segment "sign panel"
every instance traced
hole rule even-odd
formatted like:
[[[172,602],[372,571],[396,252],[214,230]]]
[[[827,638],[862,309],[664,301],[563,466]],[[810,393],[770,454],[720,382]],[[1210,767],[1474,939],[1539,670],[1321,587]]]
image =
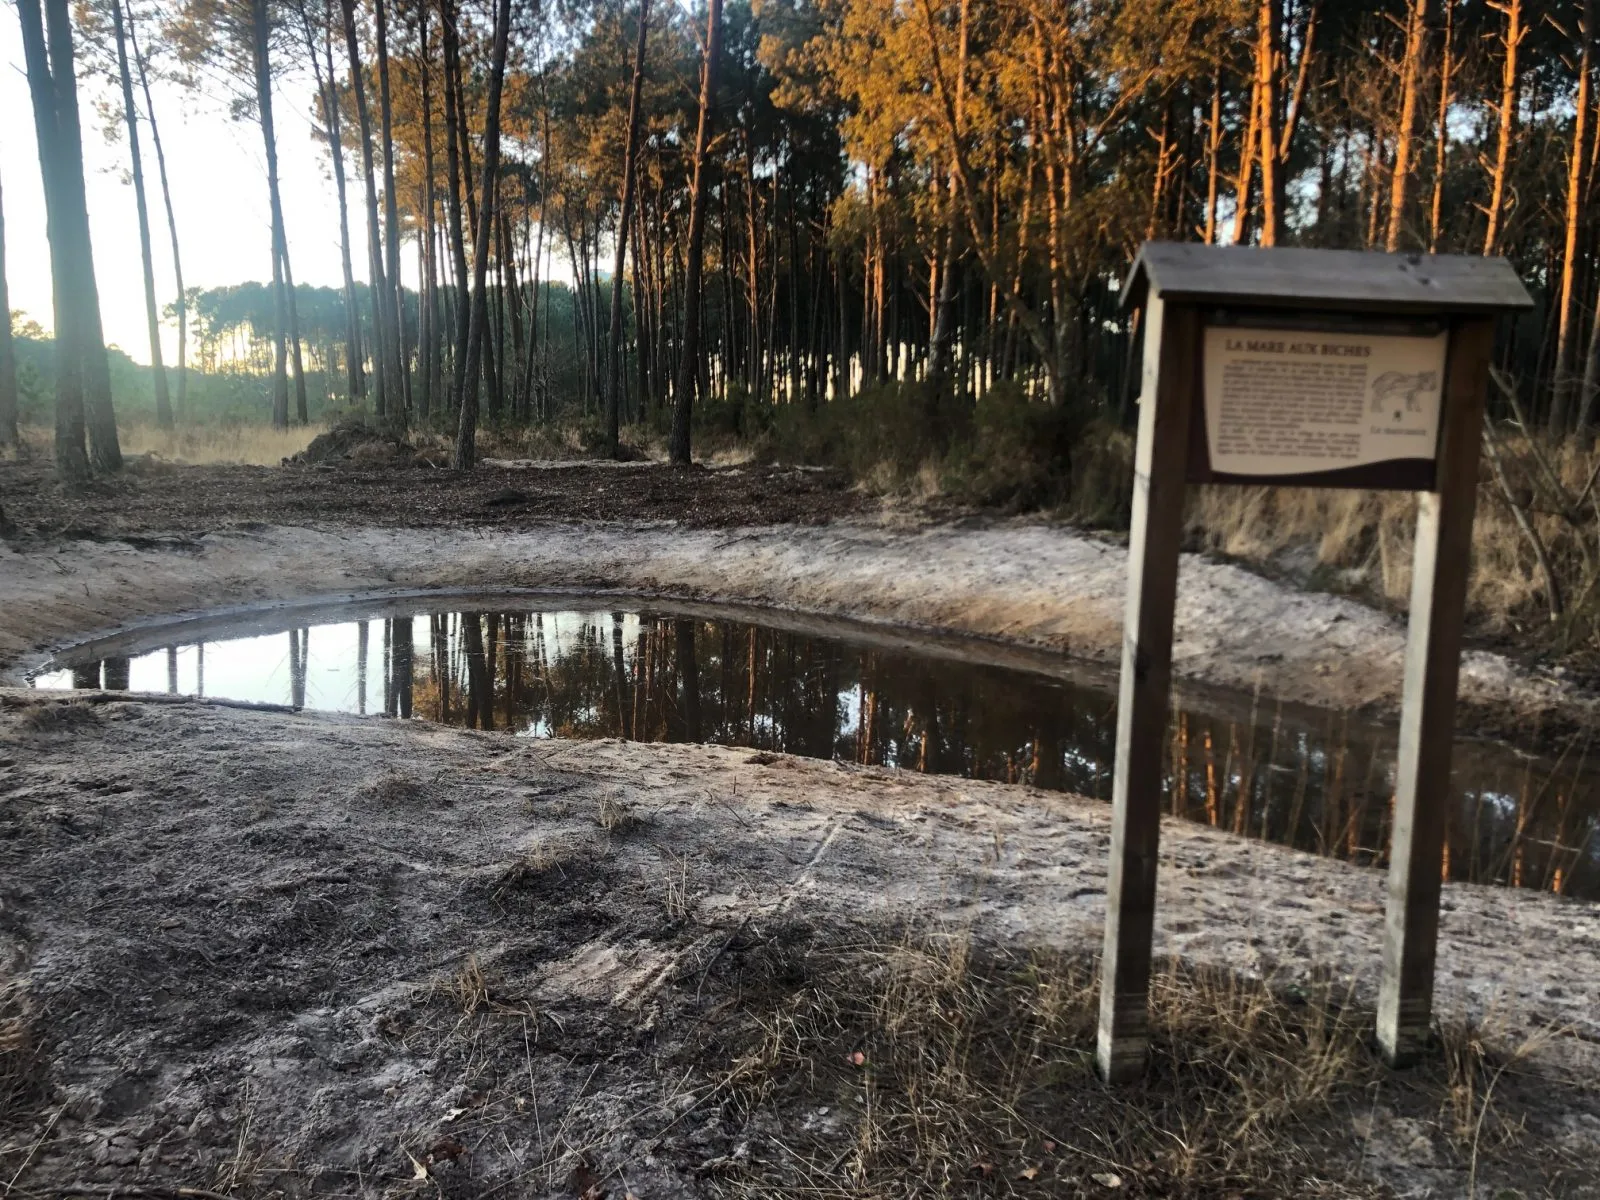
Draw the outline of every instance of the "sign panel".
[[[1402,459],[1435,459],[1448,335],[1416,336],[1218,325],[1205,327],[1203,393],[1206,437],[1211,469],[1221,474],[1294,475],[1337,470]]]

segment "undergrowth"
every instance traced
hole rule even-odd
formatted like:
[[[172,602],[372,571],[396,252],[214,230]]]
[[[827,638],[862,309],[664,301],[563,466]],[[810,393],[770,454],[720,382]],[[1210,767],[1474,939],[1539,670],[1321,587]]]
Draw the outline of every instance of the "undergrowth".
[[[775,1135],[730,1167],[723,1184],[732,1195],[754,1197],[1051,1196],[1376,1196],[1390,1194],[1363,1162],[1386,1159],[1403,1129],[1407,1153],[1460,1181],[1516,1180],[1539,1195],[1581,1176],[1584,1164],[1568,1162],[1530,1130],[1530,1111],[1549,1117],[1576,1085],[1526,1076],[1520,1053],[1499,1050],[1479,1030],[1455,1029],[1434,1065],[1395,1075],[1381,1064],[1372,1047],[1372,1017],[1332,980],[1283,993],[1224,971],[1172,964],[1155,974],[1151,995],[1152,1066],[1140,1085],[1107,1089],[1095,1075],[1092,1058],[1098,998],[1092,959],[1053,953],[980,952],[965,939],[911,939],[897,946],[843,946],[809,954],[798,986],[776,987],[749,1003],[756,1031],[726,1077],[747,1125]]]

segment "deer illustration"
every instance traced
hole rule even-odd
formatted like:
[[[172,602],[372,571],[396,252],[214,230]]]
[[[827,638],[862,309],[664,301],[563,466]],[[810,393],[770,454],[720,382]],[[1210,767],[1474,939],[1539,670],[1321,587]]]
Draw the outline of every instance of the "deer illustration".
[[[1371,412],[1385,412],[1400,396],[1404,398],[1405,412],[1420,412],[1421,408],[1418,397],[1422,394],[1435,391],[1439,388],[1438,373],[1434,371],[1407,373],[1388,371],[1377,377],[1372,383]]]

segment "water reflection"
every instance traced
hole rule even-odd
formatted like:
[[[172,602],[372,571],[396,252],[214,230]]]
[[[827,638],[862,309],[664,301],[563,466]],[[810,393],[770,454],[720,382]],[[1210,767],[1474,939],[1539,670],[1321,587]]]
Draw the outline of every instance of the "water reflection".
[[[1114,693],[1031,672],[739,622],[652,611],[444,611],[307,625],[276,632],[164,647],[147,653],[63,667],[36,679],[37,686],[127,688],[224,696],[327,710],[420,717],[474,728],[566,737],[717,743],[1073,791],[1108,799],[1115,730]],[[1389,840],[1395,751],[1393,730],[1338,714],[1285,708],[1236,696],[1189,704],[1174,713],[1166,748],[1170,812],[1226,830],[1371,865],[1383,862]],[[1442,869],[1445,878],[1510,884],[1587,897],[1600,896],[1600,811],[1581,745],[1559,762],[1529,760],[1501,747],[1467,742],[1457,745],[1454,796]]]

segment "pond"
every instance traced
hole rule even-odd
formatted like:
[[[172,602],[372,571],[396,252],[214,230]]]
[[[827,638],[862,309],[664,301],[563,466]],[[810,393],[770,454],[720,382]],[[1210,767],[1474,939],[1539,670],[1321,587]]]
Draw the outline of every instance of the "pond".
[[[1115,674],[1048,654],[964,639],[916,636],[875,626],[750,611],[568,596],[507,595],[393,600],[190,621],[86,644],[48,664],[33,680],[35,687],[130,689],[273,702],[319,711],[378,713],[537,736],[713,743],[1064,790],[1109,800],[1116,724]],[[1281,704],[1221,689],[1186,689],[1176,696],[1166,747],[1168,811],[1215,827],[1369,865],[1384,864],[1392,812],[1396,730],[1356,715]],[[1462,739],[1456,748],[1443,877],[1600,898],[1600,794],[1580,743],[1553,759],[1532,758],[1498,745]]]

